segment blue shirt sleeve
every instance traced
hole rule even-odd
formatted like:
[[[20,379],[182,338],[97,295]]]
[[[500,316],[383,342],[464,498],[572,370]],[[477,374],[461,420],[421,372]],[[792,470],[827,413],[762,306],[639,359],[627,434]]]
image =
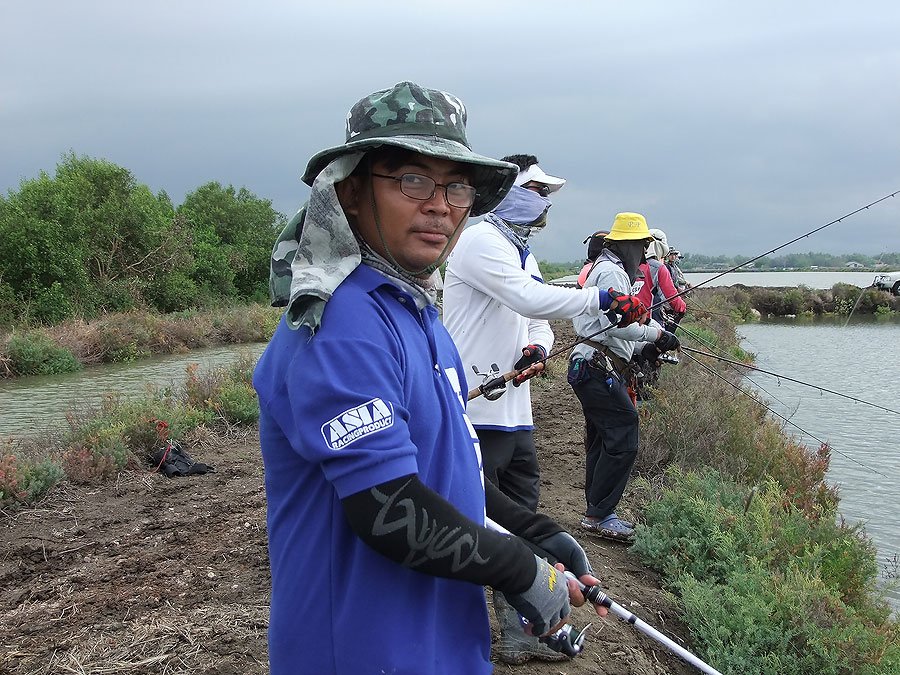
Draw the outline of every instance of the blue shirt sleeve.
[[[305,349],[301,367],[291,367],[285,378],[285,396],[273,401],[281,410],[270,410],[287,434],[291,445],[305,460],[318,465],[341,498],[398,477],[417,472],[416,449],[411,440],[408,427],[409,413],[405,404],[399,351],[393,354],[375,341],[339,338],[318,334]]]

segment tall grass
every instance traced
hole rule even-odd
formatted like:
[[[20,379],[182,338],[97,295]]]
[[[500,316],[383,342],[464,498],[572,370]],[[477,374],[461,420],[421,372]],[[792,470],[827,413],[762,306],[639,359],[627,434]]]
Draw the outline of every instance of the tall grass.
[[[68,372],[99,363],[129,362],[157,354],[183,353],[197,348],[225,344],[238,344],[267,341],[275,330],[281,314],[279,309],[261,305],[253,305],[200,312],[194,311],[165,314],[137,311],[106,315],[93,321],[73,320],[51,328],[40,328],[0,336],[0,378]]]

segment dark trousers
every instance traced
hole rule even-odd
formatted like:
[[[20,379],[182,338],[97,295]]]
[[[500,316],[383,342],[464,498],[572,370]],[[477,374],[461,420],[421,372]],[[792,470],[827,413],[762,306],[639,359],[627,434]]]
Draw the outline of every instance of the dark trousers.
[[[587,506],[586,516],[602,518],[613,513],[621,498],[637,456],[639,437],[638,413],[628,394],[627,387],[613,376],[611,384],[607,384],[607,376],[593,369],[586,369],[585,377],[571,385],[581,404],[586,422],[585,444],[586,456],[585,494]]]
[[[540,474],[532,430],[503,431],[476,429],[480,445],[485,477],[500,488],[510,499],[536,513],[539,500]]]

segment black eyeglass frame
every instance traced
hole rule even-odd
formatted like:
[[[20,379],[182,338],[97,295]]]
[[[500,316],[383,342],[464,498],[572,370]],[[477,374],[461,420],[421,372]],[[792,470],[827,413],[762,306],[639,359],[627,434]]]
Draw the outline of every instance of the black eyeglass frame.
[[[473,186],[459,182],[454,182],[447,184],[440,184],[430,177],[423,174],[419,174],[414,172],[407,172],[398,176],[394,176],[370,172],[370,176],[394,180],[398,183],[402,194],[412,199],[420,201],[428,201],[433,197],[438,188],[443,188],[445,199],[449,205],[455,208],[471,208],[477,197],[477,189]],[[427,197],[421,197],[409,194],[403,189],[405,176],[413,176],[417,178],[432,182],[433,187],[430,193]],[[471,195],[470,203],[463,205],[456,204],[450,201],[449,187],[465,188],[466,193]]]

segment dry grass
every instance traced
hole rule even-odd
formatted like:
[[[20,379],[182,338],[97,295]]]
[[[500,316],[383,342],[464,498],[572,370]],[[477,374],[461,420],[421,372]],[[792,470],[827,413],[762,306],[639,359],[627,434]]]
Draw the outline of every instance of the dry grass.
[[[43,649],[29,652],[29,642],[42,640],[40,635],[24,640],[12,651],[6,653],[6,658],[19,664],[20,671],[35,675],[75,674],[80,675],[112,675],[124,673],[158,673],[168,675],[195,674],[199,672],[215,672],[220,655],[206,651],[207,645],[225,634],[238,652],[242,642],[265,641],[268,622],[268,606],[249,606],[234,604],[195,608],[189,611],[167,603],[151,616],[141,616],[132,620],[114,621],[84,627],[74,632],[64,641],[56,645],[48,660]],[[60,608],[59,620],[64,621],[70,615],[79,611],[77,605]],[[259,664],[258,673],[266,672],[266,664]],[[16,616],[8,616],[8,620],[17,620]]]

